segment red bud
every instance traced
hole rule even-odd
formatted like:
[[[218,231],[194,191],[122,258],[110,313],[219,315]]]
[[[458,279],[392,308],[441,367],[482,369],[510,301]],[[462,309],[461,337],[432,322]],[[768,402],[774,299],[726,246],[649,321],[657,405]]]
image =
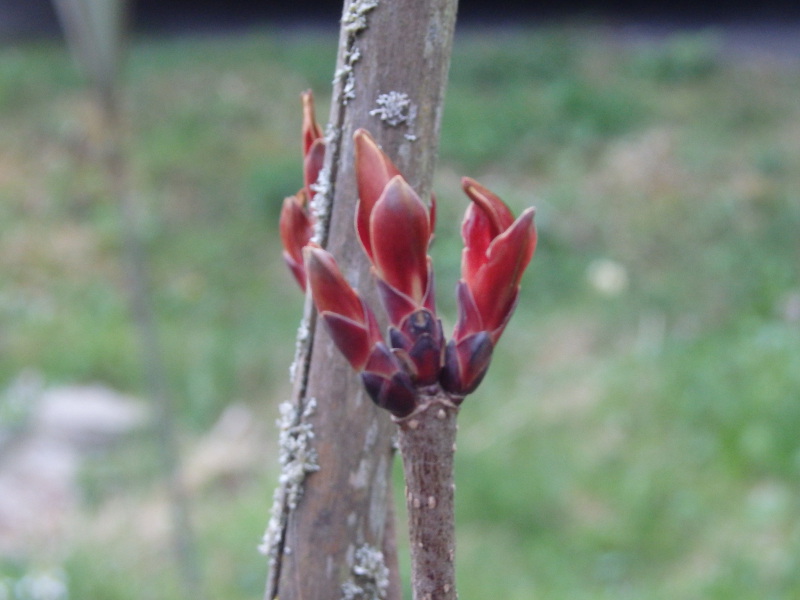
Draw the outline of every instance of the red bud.
[[[306,290],[306,279],[302,251],[313,235],[313,225],[305,209],[307,202],[305,193],[302,189],[297,195],[285,198],[280,215],[279,230],[284,250],[283,255],[286,262],[302,289]]]
[[[374,341],[369,334],[368,326],[340,315],[329,312],[322,312],[321,316],[333,341],[351,365],[357,371],[363,369],[368,360],[373,347]]]
[[[325,144],[321,129],[315,119],[313,97],[311,90],[301,93],[303,109],[302,138],[304,186],[295,197],[285,198],[280,217],[280,234],[284,249],[283,256],[292,273],[305,292],[306,286],[306,277],[302,252],[303,247],[308,244],[312,237],[314,216],[309,213],[310,204],[309,199],[313,197],[312,184],[316,183],[324,162]]]
[[[387,184],[381,196],[374,206],[370,220],[370,237],[374,263],[378,276],[389,285],[421,305],[427,289],[428,277],[428,264],[427,251],[430,238],[430,230],[428,210],[414,191],[399,174]]]
[[[472,202],[468,208],[461,228],[465,246],[462,256],[462,280],[458,289],[459,318],[454,335],[456,341],[480,331],[486,331],[490,334],[492,343],[496,343],[509,319],[516,304],[521,278],[534,253],[536,242],[536,232],[534,224],[534,209],[528,209],[515,221],[508,207],[493,193],[472,179],[464,178],[461,184]]]
[[[304,185],[309,198],[313,198],[315,194],[311,186],[316,183],[319,177],[319,173],[322,169],[324,165],[324,159],[326,146],[323,138],[319,138],[312,143],[307,154],[305,155],[303,163]]]
[[[372,259],[373,253],[369,232],[370,228],[370,216],[374,207],[390,180],[401,172],[380,148],[368,131],[364,129],[359,129],[354,133],[355,153],[355,166],[359,200],[356,212],[356,230],[367,255]]]
[[[304,248],[305,265],[313,299],[318,310],[326,324],[334,342],[357,371],[363,369],[375,344],[382,343],[382,337],[374,314],[347,282],[341,273],[332,256],[324,250],[310,246]]]
[[[486,260],[486,254],[493,239],[510,227],[514,220],[513,215],[504,203],[494,194],[473,179],[465,177],[462,181],[462,187],[473,202],[468,206],[462,226],[462,235],[465,245],[462,257],[462,276],[466,279],[473,277],[475,273]]]
[[[514,307],[518,293],[520,280],[534,253],[536,241],[536,234],[533,222],[534,209],[530,208],[523,212],[510,228],[492,241],[487,252],[487,260],[470,279],[465,280],[474,298],[476,307],[482,318],[484,327],[488,331],[493,332],[492,336],[495,343]]]
[[[303,110],[302,139],[303,156],[307,155],[312,144],[318,139],[323,137],[323,133],[321,128],[317,123],[315,117],[313,94],[311,90],[307,90],[301,94],[301,98]]]

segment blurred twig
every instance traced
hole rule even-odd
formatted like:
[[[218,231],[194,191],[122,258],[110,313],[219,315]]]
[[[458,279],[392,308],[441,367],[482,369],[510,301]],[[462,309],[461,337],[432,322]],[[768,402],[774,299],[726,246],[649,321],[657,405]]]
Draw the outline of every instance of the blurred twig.
[[[151,295],[149,288],[148,261],[138,225],[139,221],[135,198],[128,183],[128,171],[119,105],[114,93],[102,101],[107,144],[104,153],[105,165],[120,212],[124,267],[132,316],[139,340],[140,358],[147,392],[155,406],[155,424],[163,470],[168,486],[173,533],[173,542],[186,598],[203,600],[201,574],[190,516],[190,502],[181,477],[180,453],[177,435],[175,402],[169,390]]]
[[[102,125],[101,157],[112,194],[116,199],[120,213],[120,233],[123,249],[122,259],[132,317],[138,338],[145,387],[155,407],[154,414],[163,472],[168,485],[174,549],[181,575],[185,598],[197,600],[205,598],[193,530],[190,519],[189,501],[181,476],[174,401],[170,393],[149,285],[148,260],[142,238],[136,198],[131,188],[119,78],[119,69],[124,47],[124,37],[128,0],[54,0],[73,54],[85,72],[95,92]]]
[[[99,92],[105,103],[115,103],[112,98],[118,85],[120,66],[125,46],[125,37],[128,13],[128,0],[53,0],[71,51],[88,78],[93,88]]]

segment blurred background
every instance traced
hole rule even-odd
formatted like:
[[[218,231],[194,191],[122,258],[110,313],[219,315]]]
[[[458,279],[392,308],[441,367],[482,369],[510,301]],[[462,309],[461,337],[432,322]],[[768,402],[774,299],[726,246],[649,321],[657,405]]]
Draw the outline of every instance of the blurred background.
[[[567,21],[577,19],[640,21],[693,25],[759,21],[785,24],[800,17],[800,5],[786,0],[763,0],[757,3],[740,0],[724,3],[696,2],[689,0],[674,0],[660,3],[641,0],[571,0],[564,2],[531,2],[527,0],[505,0],[491,4],[481,0],[459,0],[459,20],[478,24],[526,22],[533,25],[544,20]],[[216,31],[226,27],[259,24],[314,24],[329,28],[341,17],[342,3],[335,0],[296,0],[292,2],[265,2],[257,0],[234,0],[223,4],[213,0],[132,0],[134,24],[139,31],[168,31],[187,32],[200,29]],[[0,32],[18,35],[34,32],[57,32],[60,26],[51,0],[0,0]]]
[[[461,243],[457,226],[467,205],[458,180],[468,173],[498,193],[516,212],[535,203],[540,243],[517,310],[484,383],[461,410],[457,465],[458,574],[462,599],[792,599],[800,597],[800,30],[797,4],[771,2],[718,9],[587,2],[546,9],[525,4],[464,2],[452,63],[435,185],[441,213],[434,249],[440,312],[449,331],[454,321]],[[303,301],[282,260],[277,225],[281,201],[301,185],[299,92],[314,89],[320,121],[326,121],[338,31],[339,3],[292,2],[293,10],[257,3],[138,2],[119,75],[120,150],[125,156],[124,188],[139,208],[137,232],[149,261],[153,320],[192,512],[203,588],[209,598],[261,598],[266,561],[257,551],[277,481],[276,406],[290,394],[288,370]],[[49,2],[0,0],[0,599],[167,600],[185,597],[171,553],[169,499],[163,483],[163,440],[153,422],[138,335],[128,307],[122,226],[106,159],[107,129],[86,74],[70,56]]]

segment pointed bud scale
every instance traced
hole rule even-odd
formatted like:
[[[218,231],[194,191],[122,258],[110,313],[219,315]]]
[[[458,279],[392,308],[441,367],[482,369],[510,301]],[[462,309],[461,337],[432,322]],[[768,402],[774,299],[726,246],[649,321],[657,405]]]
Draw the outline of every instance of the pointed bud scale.
[[[444,340],[441,323],[428,309],[420,309],[410,314],[401,324],[400,328],[390,327],[389,333],[392,347],[400,351],[410,365],[409,371],[415,384],[419,386],[431,385],[437,381],[443,360]]]
[[[285,199],[280,218],[280,233],[284,249],[283,256],[292,273],[302,289],[306,290],[306,277],[302,254],[302,248],[309,242],[313,235],[314,215],[309,212],[311,206],[309,201],[314,195],[311,186],[316,183],[324,162],[325,146],[322,130],[315,120],[313,96],[310,90],[301,94],[303,110],[302,137],[303,161],[303,187],[296,196]]]
[[[406,295],[401,293],[381,279],[373,268],[373,274],[376,274],[375,281],[381,302],[386,311],[390,321],[393,325],[398,326],[410,314],[419,309],[419,306],[411,298]]]
[[[372,259],[373,254],[369,231],[370,216],[375,205],[382,194],[384,189],[391,179],[401,173],[396,166],[380,148],[367,130],[359,129],[354,133],[355,153],[355,168],[359,200],[356,212],[356,231],[367,255]]]
[[[488,332],[480,332],[468,336],[458,341],[452,340],[448,343],[445,353],[444,366],[441,373],[440,380],[441,385],[446,391],[462,397],[474,391],[478,386],[488,370],[493,352],[493,345]]]
[[[326,146],[321,127],[317,123],[315,118],[313,96],[310,90],[301,94],[303,109],[302,137],[303,141],[303,164],[304,186],[309,199],[313,198],[315,194],[310,186],[316,184],[324,164],[325,150]]]
[[[377,342],[372,351],[361,375],[365,388],[375,403],[380,407],[388,410],[398,417],[404,416],[413,410],[416,400],[416,393],[410,377],[404,370],[401,363],[393,353],[387,348],[383,342]]]
[[[532,208],[523,212],[510,228],[493,240],[487,252],[487,260],[467,283],[472,293],[478,311],[481,315],[485,329],[492,332],[503,327],[515,305],[521,278],[534,253],[536,240],[536,235],[533,223],[534,212]],[[499,336],[498,332],[493,338],[494,343]]]
[[[414,366],[414,384],[418,386],[427,386],[436,383],[439,377],[442,366],[444,347],[439,340],[428,334],[418,337],[412,348],[408,351],[408,355]]]
[[[400,370],[400,365],[396,358],[382,340],[376,342],[363,368],[366,371],[387,377],[391,377]]]
[[[286,262],[301,288],[305,291],[306,287],[306,277],[302,252],[303,247],[307,245],[313,234],[313,224],[306,211],[305,207],[307,203],[305,192],[301,190],[297,195],[285,198],[280,215],[279,228],[282,244],[284,248],[283,255]]]
[[[462,187],[473,203],[467,209],[462,226],[462,236],[465,246],[462,258],[462,276],[466,279],[473,277],[475,273],[486,260],[486,255],[491,241],[510,227],[514,220],[513,215],[505,204],[493,193],[473,179],[465,177],[462,181]]]
[[[312,90],[307,90],[301,94],[301,98],[303,111],[302,136],[302,147],[304,156],[308,154],[309,149],[316,140],[323,137],[323,133],[321,127],[316,123],[313,96]]]
[[[436,314],[435,301],[435,278],[434,276],[432,258],[427,255],[427,286],[422,303],[423,307],[429,310],[432,314]]]
[[[375,342],[370,335],[368,325],[364,324],[331,312],[325,312],[320,314],[330,335],[337,347],[356,371],[361,370],[368,361]]]
[[[428,265],[427,288],[421,304],[389,285],[378,276],[374,267],[372,272],[376,275],[375,280],[381,302],[387,312],[390,321],[394,326],[399,326],[407,316],[421,308],[427,309],[430,313],[435,314],[435,289],[432,262],[428,255],[427,260]]]
[[[303,167],[304,183],[304,187],[309,198],[313,198],[315,194],[311,186],[318,182],[319,174],[324,165],[325,147],[325,143],[323,138],[319,138],[313,142],[304,158]]]
[[[510,227],[514,220],[513,214],[501,199],[492,192],[473,179],[465,176],[462,180],[462,188],[468,196],[487,218],[492,232],[492,237],[495,237],[505,230]]]
[[[383,341],[374,314],[345,280],[331,255],[324,250],[309,245],[303,252],[313,299],[333,341],[355,370],[361,372],[361,378],[368,393],[377,405],[388,410],[399,417],[409,414],[415,406],[416,393],[410,377],[397,357],[388,349]]]
[[[427,249],[431,234],[430,230],[428,210],[414,191],[400,175],[390,180],[373,209],[370,219],[370,235],[373,263],[379,277],[392,287],[421,305],[427,289],[428,269]]]
[[[309,246],[304,249],[303,253],[306,267],[311,285],[312,295],[319,312],[330,312],[341,315],[356,321],[362,321],[362,306],[361,299],[345,279],[332,255],[318,247]]]
[[[453,338],[460,339],[470,334],[476,333],[485,330],[482,317],[478,310],[471,290],[464,280],[458,282],[456,291],[458,311],[458,320],[456,324]]]
[[[403,372],[399,372],[390,378],[366,371],[361,373],[362,382],[368,394],[376,405],[391,412],[396,418],[402,418],[410,414],[416,406],[416,392],[407,375]]]
[[[355,151],[355,166],[359,200],[356,212],[356,231],[367,255],[372,261],[373,255],[372,242],[370,238],[370,217],[374,207],[380,198],[385,188],[394,177],[402,174],[387,155],[383,152],[369,132],[364,129],[359,129],[354,133]],[[436,215],[436,202],[435,197],[432,193],[428,210],[429,216],[429,230],[432,237],[435,225]]]
[[[306,270],[314,302],[329,331],[334,342],[356,370],[362,370],[370,359],[372,350],[375,345],[383,341],[375,316],[359,296],[345,280],[332,256],[324,250],[307,245],[303,252]]]

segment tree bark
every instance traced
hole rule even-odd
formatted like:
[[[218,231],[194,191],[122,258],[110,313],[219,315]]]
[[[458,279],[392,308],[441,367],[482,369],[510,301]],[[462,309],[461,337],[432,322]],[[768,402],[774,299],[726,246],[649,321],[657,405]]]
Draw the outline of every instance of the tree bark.
[[[447,394],[439,391],[435,396],[420,396],[420,406],[415,412],[399,421],[399,444],[403,460],[406,484],[406,500],[409,519],[409,534],[411,550],[412,586],[414,600],[457,600],[455,579],[454,462],[458,407]]]
[[[291,449],[282,448],[284,469],[266,542],[271,558],[265,599],[296,600],[385,599],[400,600],[400,589],[393,552],[391,478],[396,428],[387,413],[376,408],[364,391],[360,381],[330,339],[307,299],[294,370],[293,396],[284,433],[293,440]],[[379,307],[368,263],[354,233],[354,216],[357,193],[354,170],[353,132],[362,127],[369,130],[424,200],[429,198],[438,143],[441,115],[458,0],[345,0],[343,12],[324,169],[315,203],[322,212],[317,240],[335,256],[344,274],[376,311]],[[300,496],[287,482],[296,481],[286,469],[288,463],[294,474],[303,473]],[[297,439],[312,446],[298,450]],[[384,566],[375,560],[383,549]],[[301,454],[307,463],[297,464]]]

